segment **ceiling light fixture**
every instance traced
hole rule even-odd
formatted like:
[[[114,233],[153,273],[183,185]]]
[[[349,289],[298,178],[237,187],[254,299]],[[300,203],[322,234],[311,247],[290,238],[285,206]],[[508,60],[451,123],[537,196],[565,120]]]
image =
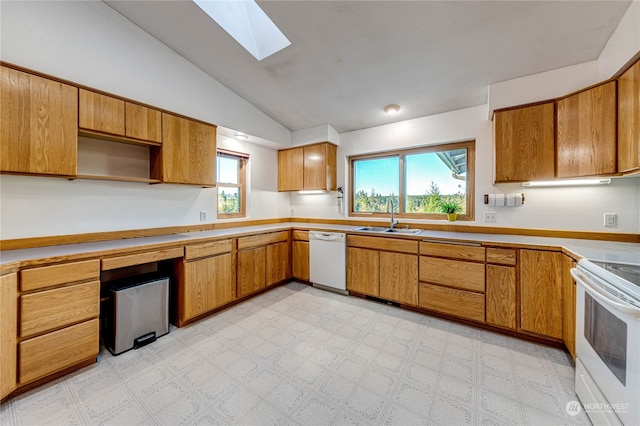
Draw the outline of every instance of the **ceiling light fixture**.
[[[544,181],[540,181],[526,182],[522,183],[522,187],[552,187],[575,186],[582,186],[603,185],[610,184],[611,179],[579,179],[577,180],[566,180]]]
[[[230,0],[222,1],[200,0],[192,0],[205,12],[241,45],[259,61],[289,46],[291,43],[254,0]]]
[[[399,112],[400,108],[400,106],[396,104],[388,104],[390,105],[386,105],[384,108],[385,113],[390,114],[395,114]]]
[[[248,138],[248,137],[245,133],[241,132],[236,132],[236,134],[234,136],[235,139],[240,140],[247,140]]]

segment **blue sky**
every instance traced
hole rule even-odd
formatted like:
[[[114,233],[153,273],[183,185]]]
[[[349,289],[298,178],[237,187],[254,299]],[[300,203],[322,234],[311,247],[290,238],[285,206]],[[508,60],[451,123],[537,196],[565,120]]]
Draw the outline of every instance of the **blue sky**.
[[[421,195],[425,194],[432,180],[437,183],[442,194],[453,194],[459,192],[465,193],[465,182],[451,177],[451,170],[439,159],[435,153],[424,153],[405,157],[408,178],[407,195]],[[389,157],[382,159],[361,160],[356,163],[356,172],[355,193],[362,189],[368,193],[373,187],[377,193],[386,194],[399,194],[398,182],[398,167],[399,161],[398,157]]]

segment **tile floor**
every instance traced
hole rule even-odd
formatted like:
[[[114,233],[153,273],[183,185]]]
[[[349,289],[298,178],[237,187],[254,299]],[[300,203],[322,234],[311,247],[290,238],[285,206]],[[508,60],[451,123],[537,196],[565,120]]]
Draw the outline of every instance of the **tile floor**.
[[[397,425],[522,424],[531,425],[590,424],[583,411],[577,417],[566,414],[566,404],[577,399],[573,387],[574,368],[568,354],[563,351],[361,299],[341,296],[292,282],[183,329],[175,329],[149,346],[114,357],[103,349],[96,364],[3,403],[0,409],[0,425],[152,424],[336,425]]]

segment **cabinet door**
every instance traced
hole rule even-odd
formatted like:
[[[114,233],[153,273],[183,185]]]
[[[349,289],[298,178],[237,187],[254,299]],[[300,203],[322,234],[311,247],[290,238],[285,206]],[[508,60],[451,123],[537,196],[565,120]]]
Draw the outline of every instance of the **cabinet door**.
[[[367,295],[375,296],[379,296],[380,270],[380,258],[379,251],[351,247],[347,247],[347,290]]]
[[[304,146],[304,190],[336,190],[336,146],[327,143]]]
[[[618,172],[626,172],[638,170],[640,167],[640,61],[637,61],[634,65],[625,72],[618,80]]]
[[[563,281],[562,285],[563,291],[563,338],[565,345],[575,360],[576,320],[576,284],[570,273],[570,269],[576,266],[576,262],[570,257],[564,254],[562,267],[563,271]]]
[[[289,242],[283,242],[281,243],[269,245],[265,247],[266,263],[266,285],[268,286],[285,280],[290,277],[289,246]]]
[[[163,113],[162,127],[163,135],[161,148],[152,152],[152,178],[159,179],[167,183],[195,184],[206,186],[215,186],[216,127],[202,123]]]
[[[17,276],[16,272],[0,277],[0,400],[15,389],[17,380]]]
[[[266,250],[264,246],[257,248],[239,251],[237,254],[237,295],[239,298],[259,290],[265,287],[266,283],[265,267],[266,261]]]
[[[557,252],[539,251],[522,249],[520,253],[520,264],[521,322],[521,330],[559,339],[563,338],[562,297],[562,254]]]
[[[486,289],[485,293],[486,305],[486,322],[489,324],[512,329],[516,329],[516,271],[515,267],[487,265],[486,277]]]
[[[304,170],[303,166],[304,162],[304,156],[303,149],[301,146],[300,148],[296,148],[278,151],[278,191],[296,191],[304,189]]]
[[[223,305],[235,299],[235,286],[233,280],[233,268],[231,254],[225,254],[185,263],[185,276],[183,294],[178,302],[182,305],[182,321],[187,320]]]
[[[0,170],[5,172],[73,176],[77,175],[78,88],[4,67],[0,67],[1,88],[0,93]]]
[[[397,253],[385,252],[380,252],[379,256],[380,268],[380,277],[379,294],[381,298],[413,306],[418,306],[418,256]]]
[[[303,280],[308,281],[310,280],[309,260],[309,242],[303,241],[292,241],[292,261],[293,277]]]
[[[121,136],[125,136],[125,103],[123,100],[82,89],[79,89],[79,128]]]
[[[616,96],[616,82],[612,81],[592,88],[560,100],[557,104],[557,177],[572,177],[608,174],[616,173],[616,111],[617,107]]]
[[[511,182],[547,179],[553,179],[555,171],[555,127],[554,102],[549,102],[543,104],[496,112],[494,118],[495,162],[495,182]]]
[[[162,114],[160,111],[128,102],[126,102],[125,109],[125,136],[132,138],[161,143],[162,141]]]

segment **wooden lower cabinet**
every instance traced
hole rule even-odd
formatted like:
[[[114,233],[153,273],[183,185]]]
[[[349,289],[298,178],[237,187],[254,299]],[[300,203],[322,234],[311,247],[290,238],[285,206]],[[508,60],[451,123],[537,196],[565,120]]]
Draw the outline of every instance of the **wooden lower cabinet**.
[[[562,287],[563,280],[562,271],[562,253],[549,251],[522,249],[520,253],[520,310],[521,330],[557,339],[563,339],[563,310]]]
[[[563,332],[562,334],[565,345],[575,360],[576,354],[575,350],[576,334],[576,284],[569,271],[576,266],[575,260],[567,255],[563,255],[562,264],[562,268],[563,280],[562,285],[563,293],[562,297],[563,303],[563,311],[562,315],[563,321]]]
[[[266,276],[265,281],[266,286],[268,286],[285,280],[290,277],[289,245],[288,241],[275,244],[267,245],[265,248],[265,272]]]
[[[451,288],[443,286],[424,283],[420,283],[419,298],[419,306],[423,308],[479,322],[484,322],[485,318],[485,298],[484,294]]]
[[[266,247],[259,247],[240,251],[237,254],[237,294],[238,298],[242,297],[255,292],[265,287],[266,283],[265,267],[266,265]]]
[[[17,273],[11,273],[0,277],[0,399],[4,398],[16,388],[17,382],[17,333],[18,311],[17,286]]]
[[[418,256],[408,254],[385,252],[379,252],[379,259],[380,268],[379,277],[379,295],[381,298],[409,305],[418,306]]]
[[[347,289],[357,293],[379,297],[380,270],[380,259],[379,252],[375,250],[349,247],[347,249]]]
[[[224,305],[234,300],[236,296],[232,257],[230,253],[223,254],[193,261],[185,262],[184,267],[184,283],[178,294],[178,303],[181,308],[180,321],[185,321]]]
[[[492,325],[512,329],[516,329],[516,268],[508,266],[487,265],[486,274],[486,289],[485,293],[486,303],[486,323]]]
[[[347,290],[408,305],[418,306],[418,256],[409,254],[389,252],[353,247],[347,247]]]
[[[310,280],[309,250],[309,241],[292,241],[292,273],[293,277],[301,280],[308,281]]]
[[[99,321],[97,318],[23,341],[18,344],[19,358],[19,384],[26,384],[73,366],[81,362],[97,356],[99,349]]]

